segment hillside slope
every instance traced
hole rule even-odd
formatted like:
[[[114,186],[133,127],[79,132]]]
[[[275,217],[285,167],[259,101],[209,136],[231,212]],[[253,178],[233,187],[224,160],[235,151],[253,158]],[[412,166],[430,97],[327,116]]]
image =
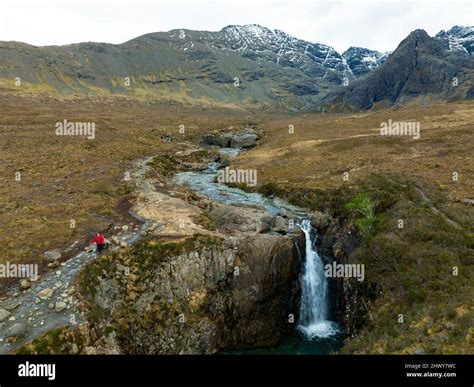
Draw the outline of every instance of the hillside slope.
[[[341,55],[331,47],[295,38],[279,30],[271,30],[258,25],[228,26],[217,32],[184,30],[177,30],[147,34],[118,45],[88,42],[68,45],[39,47],[17,42],[0,42],[0,93],[45,93],[56,98],[91,98],[118,97],[143,101],[158,101],[171,104],[262,110],[266,109],[287,111],[333,109],[366,109],[378,104],[387,106],[415,101],[422,104],[434,101],[447,101],[474,97],[472,85],[474,62],[471,45],[474,40],[474,28],[456,26],[431,38],[423,29],[412,32],[392,54],[352,47]],[[453,86],[453,79],[457,78],[458,86]]]

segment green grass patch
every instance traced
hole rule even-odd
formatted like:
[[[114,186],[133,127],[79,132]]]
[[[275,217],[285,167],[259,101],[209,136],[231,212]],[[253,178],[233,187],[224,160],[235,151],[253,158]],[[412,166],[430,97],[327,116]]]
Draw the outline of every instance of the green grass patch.
[[[19,348],[19,349],[14,352],[19,355],[25,355],[48,354],[63,354],[64,336],[67,331],[67,327],[61,327],[49,331],[45,333],[31,342]]]

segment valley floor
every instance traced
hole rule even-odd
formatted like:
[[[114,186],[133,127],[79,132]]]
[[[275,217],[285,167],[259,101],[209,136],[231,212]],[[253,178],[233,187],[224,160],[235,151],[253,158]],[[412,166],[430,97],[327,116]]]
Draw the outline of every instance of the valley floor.
[[[473,192],[473,158],[474,102],[385,110],[356,114],[274,115],[137,105],[125,101],[85,103],[19,98],[2,96],[0,143],[2,147],[0,198],[3,230],[0,236],[0,262],[39,263],[41,276],[51,271],[43,260],[44,251],[61,250],[63,263],[84,248],[93,233],[130,222],[128,211],[137,200],[128,173],[133,172],[135,160],[158,154],[164,155],[188,149],[190,144],[198,145],[203,134],[216,131],[227,132],[252,126],[260,134],[259,146],[245,152],[234,161],[230,167],[257,171],[258,180],[257,191],[281,196],[302,207],[325,212],[358,235],[358,245],[349,258],[366,265],[367,280],[377,288],[378,297],[361,296],[369,310],[365,324],[357,327],[357,337],[348,341],[343,351],[349,353],[470,353],[473,347],[473,245],[472,230],[474,221]],[[359,234],[354,224],[355,216],[344,206],[359,193],[366,193],[376,204],[377,225],[370,234]],[[68,121],[91,121],[96,123],[96,139],[57,137],[54,132],[55,122]],[[421,138],[417,140],[406,136],[380,136],[380,123],[390,121],[418,121],[421,126]],[[18,286],[18,281],[0,278],[0,293]],[[154,215],[171,230],[180,219],[164,219],[158,208]],[[181,210],[186,218],[194,216],[185,205]],[[162,200],[159,192],[152,192],[153,200]],[[397,228],[400,218],[404,221],[404,229]],[[1,300],[0,309],[9,300]],[[174,199],[165,197],[171,206]],[[65,252],[74,241],[79,242]],[[453,267],[459,270],[453,277]]]

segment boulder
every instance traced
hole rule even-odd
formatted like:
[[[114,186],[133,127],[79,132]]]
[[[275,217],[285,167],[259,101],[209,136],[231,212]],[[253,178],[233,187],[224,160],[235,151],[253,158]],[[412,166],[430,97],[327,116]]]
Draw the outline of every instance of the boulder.
[[[24,279],[20,281],[19,288],[22,290],[26,290],[30,288],[31,286],[31,282],[26,279]]]
[[[48,251],[44,252],[44,261],[47,263],[51,263],[56,261],[60,259],[61,258],[61,254],[59,251],[55,250],[51,251]]]
[[[60,301],[56,302],[56,303],[54,308],[56,312],[60,312],[67,308],[67,304],[65,302]]]
[[[8,310],[9,311],[16,309],[20,304],[20,302],[19,301],[15,299],[13,299],[6,301],[3,305],[4,309]]]
[[[53,269],[58,267],[60,266],[60,262],[58,261],[53,261],[55,262],[48,263],[47,266],[49,268],[53,268]]]
[[[325,228],[329,225],[331,221],[331,217],[328,215],[318,211],[308,213],[308,217],[310,221],[312,226],[318,230],[324,229]]]
[[[285,234],[289,232],[289,228],[288,221],[286,220],[281,216],[275,216],[277,217],[273,218],[272,225],[272,230],[279,233],[284,234]]]
[[[0,322],[2,322],[7,319],[11,316],[11,313],[5,309],[1,308],[0,309]]]
[[[27,327],[26,324],[20,323],[15,323],[7,332],[7,338],[14,339],[12,338],[17,339],[22,338],[26,335],[27,331]],[[11,339],[10,342],[12,341]]]
[[[211,145],[226,148],[230,147],[231,140],[232,136],[231,134],[226,134],[212,133],[203,136],[202,141],[205,145]]]
[[[231,149],[232,148],[247,148],[251,147],[256,146],[257,139],[257,135],[253,134],[237,134],[233,136],[232,136],[230,144]]]
[[[54,291],[50,288],[46,288],[37,293],[37,297],[42,300],[46,300],[46,299],[50,298],[53,292]]]

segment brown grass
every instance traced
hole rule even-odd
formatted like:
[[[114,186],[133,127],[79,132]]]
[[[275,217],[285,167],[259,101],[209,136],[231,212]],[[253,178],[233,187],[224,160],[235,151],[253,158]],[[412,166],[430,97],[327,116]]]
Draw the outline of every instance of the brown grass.
[[[242,155],[234,163],[238,167],[254,168],[258,170],[259,184],[270,182],[281,183],[288,182],[307,187],[336,187],[342,184],[355,184],[374,172],[387,175],[400,175],[434,184],[447,192],[453,202],[472,196],[474,189],[472,177],[474,171],[472,134],[474,130],[474,101],[421,108],[411,108],[346,115],[334,114],[263,118],[259,123],[265,130],[262,145],[255,150]],[[380,123],[389,119],[393,121],[416,120],[421,123],[421,139],[415,140],[410,137],[380,136]],[[453,182],[452,173],[457,171],[460,177],[458,182]],[[344,183],[342,177],[343,172],[349,172],[349,181]],[[294,134],[289,134],[288,125],[294,125]]]
[[[0,210],[2,217],[2,232],[0,236],[0,262],[11,261],[34,262],[39,260],[45,250],[57,248],[63,249],[76,240],[85,243],[93,232],[106,229],[110,223],[119,223],[126,218],[126,202],[133,188],[122,179],[135,158],[183,149],[182,141],[196,141],[201,133],[231,126],[237,127],[255,123],[262,132],[261,146],[240,156],[234,164],[258,169],[259,185],[267,182],[288,183],[298,186],[324,188],[356,183],[372,172],[389,175],[402,175],[417,181],[429,191],[442,190],[450,199],[450,203],[440,203],[451,216],[464,223],[472,219],[472,211],[457,201],[471,196],[473,191],[472,135],[474,118],[474,102],[467,102],[422,108],[412,108],[355,114],[258,115],[237,111],[179,107],[175,105],[145,105],[119,99],[98,101],[90,100],[59,101],[39,95],[27,98],[7,94],[1,96],[0,139],[2,157],[0,161]],[[380,121],[418,119],[421,123],[421,140],[398,137],[382,137],[378,135]],[[90,121],[96,123],[97,136],[95,140],[55,135],[54,124],[65,119],[72,121]],[[159,139],[162,134],[172,135],[176,141],[167,144]],[[342,172],[350,172],[350,182],[342,182]],[[460,180],[453,183],[451,174],[459,172]],[[178,129],[181,124],[185,125],[186,135],[180,135]],[[21,172],[21,181],[15,181],[15,172]],[[76,229],[69,228],[71,218],[76,222]],[[289,134],[288,125],[294,125],[295,133]]]
[[[217,111],[194,109],[180,110],[172,106],[145,106],[118,100],[96,103],[92,101],[59,101],[40,96],[27,99],[4,94],[0,99],[1,112],[0,123],[0,140],[2,156],[0,160],[0,209],[3,229],[0,235],[0,262],[18,262],[27,263],[40,262],[44,251],[57,248],[62,250],[76,240],[85,244],[94,232],[103,231],[112,223],[120,223],[127,219],[127,199],[134,188],[124,180],[124,175],[131,165],[133,159],[183,149],[182,141],[196,141],[200,132],[226,128],[231,125],[244,125],[249,118],[244,115],[233,115],[226,111]],[[65,119],[72,121],[87,121],[96,123],[96,138],[90,141],[84,137],[55,136],[55,123]],[[174,137],[175,141],[169,143],[159,140],[163,133]],[[185,125],[186,135],[179,134],[180,124]],[[21,172],[21,181],[15,181],[15,172]],[[0,279],[0,291],[7,283],[4,279]],[[70,219],[75,220],[76,228],[70,229]]]

